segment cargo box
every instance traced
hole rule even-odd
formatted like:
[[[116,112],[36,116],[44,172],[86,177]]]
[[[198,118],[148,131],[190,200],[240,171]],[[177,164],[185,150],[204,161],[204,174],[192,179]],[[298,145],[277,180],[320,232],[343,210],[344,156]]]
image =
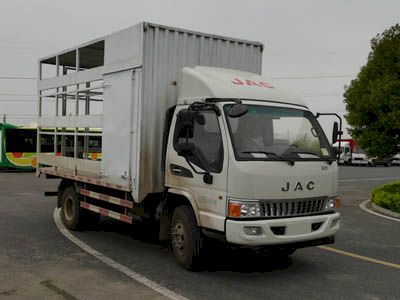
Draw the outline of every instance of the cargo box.
[[[182,67],[207,66],[229,68],[261,74],[263,44],[260,43],[190,31],[148,23],[141,23],[134,26],[81,45],[44,58],[39,61],[38,104],[38,145],[45,143],[47,148],[49,143],[53,144],[54,152],[38,154],[38,172],[51,169],[53,173],[81,176],[104,185],[131,191],[135,201],[140,203],[149,193],[162,192],[164,185],[164,180],[162,164],[162,145],[165,114],[168,108],[176,104],[179,95]],[[98,136],[101,136],[101,150],[95,150],[98,146]]]

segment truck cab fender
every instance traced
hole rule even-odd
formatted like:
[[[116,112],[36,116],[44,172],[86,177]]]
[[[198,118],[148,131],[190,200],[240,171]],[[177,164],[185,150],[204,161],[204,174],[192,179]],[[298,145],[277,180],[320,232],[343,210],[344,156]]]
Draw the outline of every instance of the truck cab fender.
[[[197,225],[200,226],[200,217],[198,211],[197,205],[195,203],[191,193],[177,189],[171,188],[166,191],[166,192],[163,200],[157,209],[158,220],[160,221],[159,238],[160,241],[165,241],[169,239],[170,226],[172,218],[173,210],[178,206],[185,205],[190,206],[195,216]]]
[[[181,196],[184,198],[186,198],[188,204],[190,204],[196,218],[197,225],[200,226],[201,226],[199,211],[199,210],[194,200],[194,198],[191,193],[177,189],[171,188],[169,189],[168,190],[168,194],[177,195]]]

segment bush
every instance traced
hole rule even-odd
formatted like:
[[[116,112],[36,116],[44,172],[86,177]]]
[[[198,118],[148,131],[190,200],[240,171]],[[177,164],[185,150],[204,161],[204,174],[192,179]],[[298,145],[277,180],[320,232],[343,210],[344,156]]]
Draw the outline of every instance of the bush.
[[[394,212],[400,213],[400,182],[394,182],[396,183],[386,184],[374,189],[372,192],[372,195],[371,200],[377,205],[386,209],[388,209]]]

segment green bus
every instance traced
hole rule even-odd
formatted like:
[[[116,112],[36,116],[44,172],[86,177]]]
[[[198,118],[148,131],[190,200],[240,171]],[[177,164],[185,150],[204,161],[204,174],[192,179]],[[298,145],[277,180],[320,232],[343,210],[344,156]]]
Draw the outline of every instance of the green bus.
[[[6,169],[33,170],[36,163],[36,140],[37,132],[35,128],[26,128],[20,127],[7,123],[0,123],[0,169]]]
[[[34,170],[36,167],[36,153],[37,146],[36,142],[37,136],[37,129],[35,128],[20,127],[7,123],[0,123],[0,140],[1,144],[0,149],[0,170]],[[86,159],[95,160],[101,160],[101,136],[91,136],[89,139],[89,157]],[[54,153],[54,135],[50,134],[41,136],[41,153]],[[65,136],[64,150],[64,156],[73,156],[74,149],[72,136]],[[80,136],[78,140],[78,158],[83,158],[82,154],[83,152],[84,137]],[[61,155],[61,141],[58,141],[58,145],[56,155]]]

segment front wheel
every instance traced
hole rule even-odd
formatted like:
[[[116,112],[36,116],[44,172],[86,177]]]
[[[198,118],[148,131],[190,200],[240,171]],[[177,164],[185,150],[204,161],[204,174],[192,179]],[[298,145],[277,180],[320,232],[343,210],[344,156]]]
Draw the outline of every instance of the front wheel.
[[[171,237],[172,250],[178,263],[185,268],[190,270],[194,270],[198,268],[200,263],[200,254],[202,245],[200,228],[197,225],[193,210],[188,206],[180,206],[174,209],[172,218],[170,231]]]

